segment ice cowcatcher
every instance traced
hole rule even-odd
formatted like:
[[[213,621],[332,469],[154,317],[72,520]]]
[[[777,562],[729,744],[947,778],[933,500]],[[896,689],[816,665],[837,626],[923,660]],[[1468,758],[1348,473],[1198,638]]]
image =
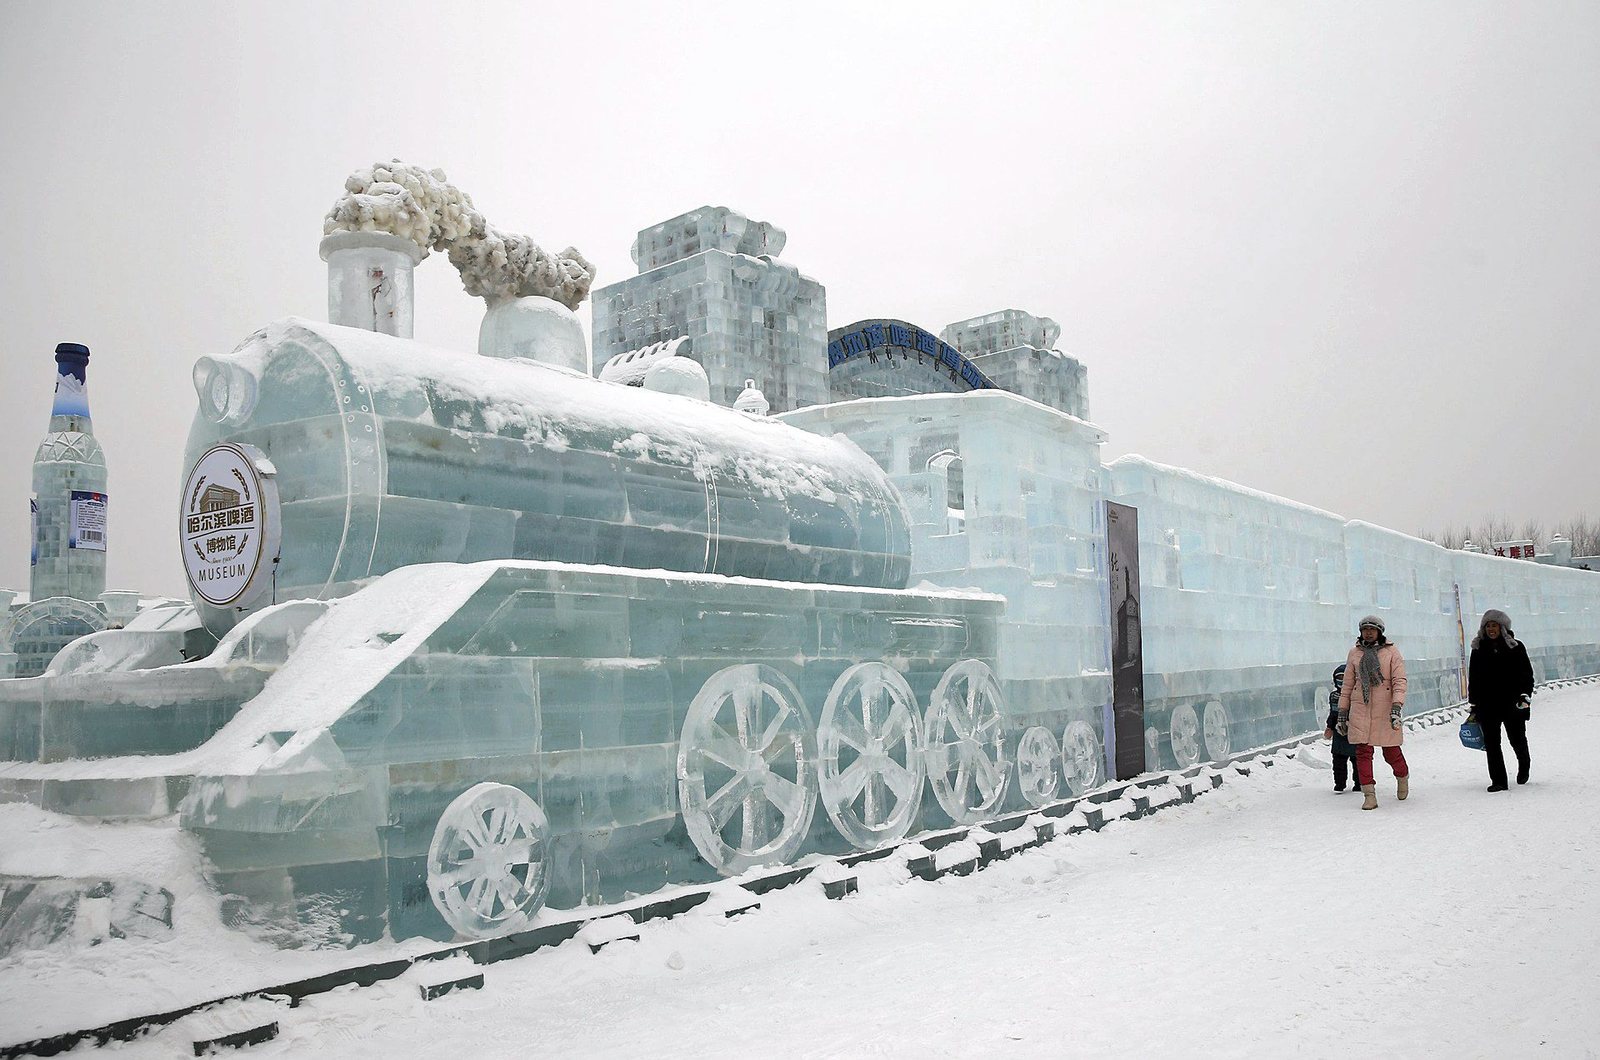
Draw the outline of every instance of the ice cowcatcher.
[[[57,377],[49,431],[38,448],[33,465],[33,545],[30,588],[33,601],[54,597],[69,597],[93,602],[105,588],[107,484],[107,471],[103,452],[92,432],[86,385],[89,348],[75,343],[60,343],[55,350]]]
[[[325,216],[321,255],[329,266],[329,321],[411,339],[414,325],[413,268],[432,250],[447,251],[468,293],[484,298],[489,307],[480,332],[479,352],[485,356],[532,359],[589,373],[589,352],[574,310],[587,296],[595,278],[591,264],[573,247],[551,256],[526,236],[498,231],[476,210],[469,196],[449,183],[442,169],[427,170],[395,160],[354,172],[345,182],[346,191]]]

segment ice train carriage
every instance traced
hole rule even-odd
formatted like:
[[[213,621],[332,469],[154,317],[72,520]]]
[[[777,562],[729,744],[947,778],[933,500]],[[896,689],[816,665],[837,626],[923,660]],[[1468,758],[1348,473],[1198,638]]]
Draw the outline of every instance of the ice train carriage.
[[[1543,679],[1600,672],[1600,580],[1588,572],[1458,551],[1227,482],[1131,456],[1101,465],[1098,428],[1004,391],[984,390],[967,394],[858,400],[786,413],[783,420],[819,433],[848,435],[885,468],[905,499],[912,524],[912,582],[980,587],[1004,595],[1008,606],[1000,624],[998,673],[1015,728],[1044,723],[1064,746],[1065,785],[1075,792],[1100,781],[1110,690],[1103,501],[1115,500],[1138,508],[1147,769],[1177,768],[1322,727],[1331,670],[1346,657],[1359,615],[1378,612],[1407,656],[1412,711],[1461,700],[1462,633],[1468,641],[1484,608],[1509,608]]]
[[[111,815],[161,815],[179,805],[183,825],[198,836],[237,920],[284,928],[286,938],[482,934],[516,927],[548,896],[559,904],[609,900],[814,852],[880,845],[919,826],[995,813],[1007,787],[1001,696],[992,674],[1000,599],[979,592],[906,590],[910,541],[901,501],[879,468],[852,444],[679,397],[623,388],[547,365],[454,354],[355,329],[288,320],[195,367],[201,407],[190,436],[189,461],[225,442],[271,461],[282,545],[273,591],[285,603],[246,614],[198,603],[222,642],[203,662],[171,667],[172,642],[121,656],[131,672],[91,674],[105,660],[86,646],[66,672],[0,687],[1,786],[47,806]]]

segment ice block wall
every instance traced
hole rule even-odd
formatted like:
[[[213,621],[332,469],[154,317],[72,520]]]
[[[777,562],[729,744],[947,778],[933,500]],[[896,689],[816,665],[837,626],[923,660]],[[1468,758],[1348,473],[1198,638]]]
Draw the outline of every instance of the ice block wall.
[[[1000,634],[999,667],[1014,718],[1051,722],[1080,718],[1092,721],[1103,741],[1100,706],[1109,700],[1103,501],[1116,500],[1139,509],[1146,740],[1149,768],[1172,768],[1321,727],[1332,670],[1347,656],[1360,615],[1377,612],[1406,656],[1413,684],[1408,706],[1419,711],[1460,698],[1462,651],[1455,593],[1460,586],[1460,627],[1469,643],[1484,608],[1507,608],[1544,677],[1600,672],[1600,580],[1592,573],[1448,550],[1407,535],[1141,457],[1123,457],[1102,467],[1097,452],[1103,436],[1092,426],[999,391],[859,401],[785,414],[786,423],[853,438],[889,472],[912,512],[912,580],[945,586],[975,585],[1008,597]]]

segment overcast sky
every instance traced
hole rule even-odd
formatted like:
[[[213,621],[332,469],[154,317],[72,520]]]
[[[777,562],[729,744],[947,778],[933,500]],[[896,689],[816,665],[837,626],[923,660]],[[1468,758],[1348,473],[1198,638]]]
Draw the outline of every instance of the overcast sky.
[[[702,204],[725,205],[787,229],[786,258],[827,287],[829,325],[892,316],[930,327],[1007,306],[1058,319],[1062,347],[1088,363],[1092,418],[1110,433],[1107,458],[1132,451],[1411,532],[1498,514],[1555,520],[1600,509],[1595,460],[1600,450],[1600,3],[954,4],[777,5],[215,4],[0,4],[0,586],[27,588],[29,463],[47,423],[58,340],[89,344],[91,405],[110,466],[110,586],[183,594],[174,523],[184,443],[195,404],[188,369],[277,317],[327,315],[320,221],[351,170],[391,157],[443,168],[496,226],[585,252],[606,284],[634,273],[628,250],[635,231]],[[439,254],[418,268],[417,338],[472,351],[482,310]]]

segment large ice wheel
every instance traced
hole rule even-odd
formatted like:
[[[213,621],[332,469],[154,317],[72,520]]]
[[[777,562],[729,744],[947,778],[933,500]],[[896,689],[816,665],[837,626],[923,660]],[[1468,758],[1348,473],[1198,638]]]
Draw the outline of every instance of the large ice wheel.
[[[1170,721],[1170,738],[1174,757],[1179,768],[1187,767],[1196,763],[1200,755],[1200,727],[1198,717],[1192,705],[1182,704],[1172,710]]]
[[[926,768],[921,754],[922,732],[913,691],[899,673],[882,662],[867,662],[850,667],[835,682],[825,702],[818,728],[819,786],[823,807],[840,833],[858,849],[866,850],[902,838],[915,822]]]
[[[946,671],[933,692],[924,721],[928,774],[936,799],[954,821],[971,825],[991,816],[1003,800],[1011,776],[1003,732],[1003,702],[999,687],[990,667],[977,660],[963,660]]]
[[[545,899],[551,881],[547,861],[550,828],[545,814],[535,801],[519,789],[487,781],[471,788],[452,801],[438,821],[428,854],[427,881],[433,903],[446,922],[463,937],[481,938],[524,928]]]
[[[1080,719],[1069,723],[1063,734],[1061,749],[1062,764],[1068,787],[1073,794],[1080,796],[1100,786],[1104,779],[1104,759],[1093,727],[1089,722]]]
[[[724,875],[734,875],[754,866],[784,864],[794,856],[806,834],[816,805],[816,743],[811,719],[793,683],[779,671],[767,665],[747,664],[723,669],[710,678],[691,702],[680,737],[678,764],[680,806],[687,830],[702,858]]]
[[[1218,700],[1205,703],[1202,719],[1202,727],[1205,752],[1211,761],[1225,760],[1232,751],[1228,712]]]
[[[1058,800],[1061,784],[1057,763],[1061,747],[1051,732],[1043,726],[1032,726],[1023,733],[1017,749],[1017,773],[1020,790],[1026,801],[1034,807],[1042,807]]]

